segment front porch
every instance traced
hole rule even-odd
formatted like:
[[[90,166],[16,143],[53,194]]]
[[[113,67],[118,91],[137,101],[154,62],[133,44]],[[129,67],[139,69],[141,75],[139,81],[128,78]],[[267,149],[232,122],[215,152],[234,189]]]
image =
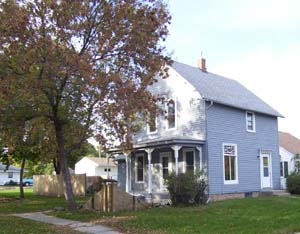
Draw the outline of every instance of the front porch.
[[[169,199],[169,196],[165,182],[166,177],[172,173],[178,174],[190,171],[196,173],[206,168],[206,158],[204,152],[204,143],[200,142],[191,142],[193,143],[175,144],[153,145],[146,147],[137,148],[130,153],[125,155],[124,165],[121,167],[123,171],[119,171],[120,178],[119,181],[119,186],[129,193],[134,195],[143,197],[148,201],[167,199]]]

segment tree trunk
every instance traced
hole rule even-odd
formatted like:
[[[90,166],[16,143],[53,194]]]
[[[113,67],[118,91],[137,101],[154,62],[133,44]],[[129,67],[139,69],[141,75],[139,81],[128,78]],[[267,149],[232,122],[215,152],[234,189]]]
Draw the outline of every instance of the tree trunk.
[[[58,146],[59,156],[59,162],[61,171],[60,175],[63,177],[65,192],[65,198],[67,202],[67,204],[68,210],[72,211],[76,210],[76,205],[73,192],[70,173],[68,168],[66,151],[65,150],[64,145],[64,141],[62,125],[58,123],[55,123],[56,138]]]
[[[23,178],[24,170],[26,159],[25,155],[22,155],[21,169],[20,172],[20,186],[19,184],[20,192],[20,198],[25,198],[24,193],[23,182]]]
[[[59,175],[61,171],[60,167],[59,160],[56,159],[58,158],[53,158],[53,164],[56,175]]]

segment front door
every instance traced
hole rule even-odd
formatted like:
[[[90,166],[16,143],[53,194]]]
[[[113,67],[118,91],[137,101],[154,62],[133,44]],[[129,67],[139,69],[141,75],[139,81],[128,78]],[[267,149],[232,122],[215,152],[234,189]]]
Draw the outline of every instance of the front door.
[[[165,191],[167,190],[165,181],[168,176],[170,175],[172,167],[171,156],[171,152],[162,152],[160,153],[161,169],[161,174],[160,179],[161,177],[160,184],[161,191]]]
[[[262,152],[261,155],[261,182],[262,188],[270,188],[272,187],[271,182],[271,171],[272,173],[271,166],[271,154],[268,152]]]

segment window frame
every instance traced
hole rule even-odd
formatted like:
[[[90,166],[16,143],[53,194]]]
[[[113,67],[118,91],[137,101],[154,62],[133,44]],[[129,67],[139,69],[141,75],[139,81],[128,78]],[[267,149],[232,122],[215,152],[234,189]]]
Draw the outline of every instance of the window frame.
[[[154,131],[150,131],[150,124],[148,121],[147,126],[147,133],[148,135],[155,134],[158,132],[158,118],[156,114],[155,115],[155,124],[156,130]],[[151,117],[151,112],[149,117],[150,119]]]
[[[13,178],[13,172],[8,172],[8,178],[11,178],[9,179]]]
[[[183,148],[183,173],[186,173],[187,171],[186,153],[189,152],[193,152],[193,157],[194,163],[193,168],[194,166],[193,170],[195,175],[196,171],[196,152],[194,148]]]
[[[238,149],[237,144],[231,143],[223,143],[222,146],[223,169],[223,180],[225,185],[237,184],[239,183],[238,178]],[[235,180],[226,180],[225,177],[225,159],[224,146],[231,146],[235,147],[235,154],[236,155],[230,156],[235,158],[235,173],[236,177]]]
[[[172,130],[178,129],[177,128],[177,98],[173,97],[174,98],[169,98],[166,103],[167,114],[167,118],[166,119],[167,125],[166,129],[167,131]],[[168,103],[171,101],[175,102],[174,103],[174,127],[170,128],[169,125],[169,112]]]
[[[144,183],[145,181],[145,155],[143,153],[139,153],[135,155],[135,183]],[[141,180],[138,180],[138,158],[141,158],[142,156],[143,162],[143,168],[142,166],[143,172],[143,180],[139,181]]]
[[[247,132],[250,132],[255,133],[256,131],[256,124],[255,117],[255,113],[250,111],[246,111],[246,116],[245,114],[246,120],[246,128]],[[251,114],[252,115],[252,119],[253,129],[249,129],[248,126],[249,128],[248,123],[248,114]]]
[[[288,177],[290,173],[289,172],[289,162],[287,161],[280,161],[280,177],[282,178],[286,178]]]

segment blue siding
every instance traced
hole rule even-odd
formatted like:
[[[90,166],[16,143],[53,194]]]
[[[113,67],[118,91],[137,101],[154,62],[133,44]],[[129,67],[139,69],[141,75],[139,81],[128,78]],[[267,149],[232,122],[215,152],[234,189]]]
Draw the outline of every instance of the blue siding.
[[[277,117],[274,117],[257,113],[255,113],[256,127],[256,133],[246,132],[245,111],[218,104],[214,104],[206,111],[207,121],[207,145],[206,145],[208,153],[208,173],[209,193],[212,194],[233,193],[238,192],[261,191],[260,169],[260,158],[258,157],[260,149],[271,150],[272,154],[272,171],[273,189],[280,189],[280,172],[279,167],[280,159],[279,154]],[[224,185],[223,168],[223,153],[222,144],[224,143],[230,143],[237,144],[238,154],[238,184],[232,185]]]

